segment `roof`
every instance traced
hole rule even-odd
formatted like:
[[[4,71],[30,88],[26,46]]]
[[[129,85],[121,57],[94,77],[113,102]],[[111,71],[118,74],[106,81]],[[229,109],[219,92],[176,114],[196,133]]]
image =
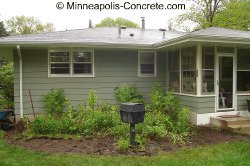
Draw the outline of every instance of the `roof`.
[[[3,43],[7,44],[10,43],[34,43],[32,44],[39,43],[69,43],[92,44],[109,44],[132,45],[140,45],[144,46],[151,45],[158,42],[175,38],[183,35],[183,32],[173,31],[165,31],[165,38],[163,38],[163,32],[159,30],[153,29],[148,29],[144,30],[132,28],[122,29],[121,31],[121,35],[118,35],[118,27],[105,27],[103,28],[92,28],[73,30],[45,33],[40,34],[26,35],[12,36],[0,38],[0,44]],[[129,35],[133,33],[133,36]]]
[[[231,30],[223,28],[219,28],[213,27],[189,33],[187,33],[176,31],[169,31],[163,32],[159,30],[153,29],[146,29],[144,30],[132,28],[122,29],[121,31],[121,35],[118,34],[118,27],[104,27],[102,28],[91,28],[72,30],[54,32],[38,34],[28,35],[24,35],[4,37],[0,38],[0,45],[35,44],[46,44],[50,45],[57,44],[78,44],[91,46],[96,46],[107,45],[111,46],[116,45],[131,46],[156,47],[160,45],[165,45],[172,42],[173,43],[178,40],[182,40],[192,38],[201,38],[205,40],[209,38],[219,39],[242,40],[246,41],[250,43],[250,32],[248,31]],[[163,33],[165,33],[165,37],[164,37]]]
[[[241,38],[250,39],[250,31],[244,31],[228,29],[215,27],[211,27],[211,28],[204,29],[190,33],[191,34],[194,36],[203,36],[216,37],[233,38]]]

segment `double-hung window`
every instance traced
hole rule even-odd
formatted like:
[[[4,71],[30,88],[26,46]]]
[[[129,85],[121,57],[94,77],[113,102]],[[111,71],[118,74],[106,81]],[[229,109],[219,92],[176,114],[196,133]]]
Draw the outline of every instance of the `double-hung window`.
[[[94,58],[93,51],[66,51],[49,50],[49,76],[54,77],[52,76],[58,77],[56,76],[69,77],[93,77],[94,75]]]
[[[156,75],[156,56],[154,51],[146,51],[144,52],[139,52],[138,59],[138,67],[139,65],[138,75],[141,77],[155,77]]]

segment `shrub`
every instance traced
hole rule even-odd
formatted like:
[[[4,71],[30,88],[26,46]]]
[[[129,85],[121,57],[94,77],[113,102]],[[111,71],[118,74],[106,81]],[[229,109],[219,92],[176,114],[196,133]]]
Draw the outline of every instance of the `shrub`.
[[[162,87],[160,83],[155,83],[152,88],[151,99],[151,104],[149,108],[159,113],[161,112],[167,115],[168,115],[167,121],[169,128],[168,126],[168,131],[179,133],[187,132],[189,130],[188,123],[188,111],[190,111],[186,108],[181,106],[180,102],[174,95],[171,91],[167,91]],[[152,131],[160,130],[157,128]],[[151,131],[149,128],[149,132]]]
[[[68,101],[64,94],[64,90],[60,89],[51,89],[51,91],[44,96],[44,104],[46,112],[49,114],[57,116],[61,116],[64,112],[67,105],[68,107]]]
[[[124,139],[122,138],[118,140],[116,145],[117,145],[118,150],[123,151],[128,150],[130,146],[130,141],[128,139]]]
[[[88,94],[88,103],[91,109],[94,110],[95,110],[95,108],[97,104],[97,98],[96,91],[93,89],[91,89]]]
[[[13,63],[8,63],[0,67],[0,109],[5,109],[14,108],[14,70]]]
[[[115,88],[115,95],[118,101],[122,102],[120,103],[128,102],[143,103],[144,101],[143,96],[139,94],[137,89],[136,87],[132,85],[127,85],[125,84]]]

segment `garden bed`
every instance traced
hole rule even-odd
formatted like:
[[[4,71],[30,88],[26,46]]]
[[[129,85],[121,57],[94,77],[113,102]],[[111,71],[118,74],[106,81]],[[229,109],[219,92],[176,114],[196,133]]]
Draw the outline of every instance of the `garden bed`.
[[[250,136],[233,133],[228,131],[222,130],[217,129],[210,126],[194,127],[193,126],[191,130],[192,132],[189,137],[187,142],[184,144],[173,144],[171,140],[166,139],[159,141],[154,141],[152,140],[145,144],[144,148],[133,150],[121,151],[117,150],[115,145],[116,141],[111,137],[97,138],[89,139],[83,138],[80,140],[75,140],[71,139],[67,140],[63,139],[37,138],[28,140],[18,139],[17,140],[17,136],[24,131],[23,125],[19,122],[14,129],[6,133],[4,138],[7,143],[17,146],[36,151],[51,153],[73,153],[90,154],[113,155],[156,155],[162,152],[164,153],[168,152],[175,151],[182,148],[188,148],[192,147],[205,146],[213,144],[218,144],[227,142],[244,141],[250,141]]]

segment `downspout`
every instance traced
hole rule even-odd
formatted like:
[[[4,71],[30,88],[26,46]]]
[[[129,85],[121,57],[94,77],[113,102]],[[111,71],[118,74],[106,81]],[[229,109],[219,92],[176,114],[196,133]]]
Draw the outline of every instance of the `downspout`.
[[[20,98],[20,109],[19,107],[20,111],[20,118],[23,118],[23,73],[22,69],[23,71],[22,61],[22,57],[20,49],[20,47],[21,46],[17,45],[17,51],[19,58],[19,90],[20,90],[19,92],[20,96],[19,94]]]

